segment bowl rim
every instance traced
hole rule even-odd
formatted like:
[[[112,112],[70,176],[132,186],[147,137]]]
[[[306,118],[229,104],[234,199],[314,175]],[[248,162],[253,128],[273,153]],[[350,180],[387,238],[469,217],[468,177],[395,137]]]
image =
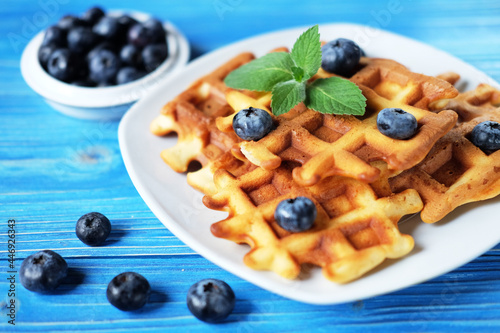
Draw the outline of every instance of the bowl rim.
[[[168,21],[164,21],[163,25],[167,32],[167,41],[169,48],[169,57],[158,68],[140,79],[126,84],[107,87],[85,87],[75,86],[52,77],[43,69],[38,60],[38,50],[43,40],[45,29],[41,31],[31,39],[22,53],[20,66],[22,75],[27,84],[36,92],[43,97],[58,103],[81,108],[102,108],[133,103],[139,99],[149,90],[160,82],[166,76],[184,67],[189,60],[190,48],[187,39],[175,25]],[[108,10],[106,15],[115,16],[126,14],[141,22],[155,16],[146,13],[132,10]]]

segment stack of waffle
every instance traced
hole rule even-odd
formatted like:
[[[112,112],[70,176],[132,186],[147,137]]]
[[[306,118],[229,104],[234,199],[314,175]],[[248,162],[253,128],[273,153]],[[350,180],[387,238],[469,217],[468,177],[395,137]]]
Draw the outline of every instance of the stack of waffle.
[[[301,103],[287,113],[273,118],[275,128],[259,141],[243,141],[232,130],[232,119],[239,110],[252,106],[270,112],[271,94],[229,89],[224,84],[224,78],[233,70],[255,58],[251,53],[243,53],[194,83],[184,92],[165,105],[160,114],[151,124],[152,133],[162,136],[175,131],[179,137],[177,145],[162,152],[161,157],[176,172],[186,172],[192,160],[202,164],[199,170],[187,173],[187,183],[205,194],[203,201],[207,208],[229,212],[228,218],[212,224],[211,231],[217,237],[250,245],[251,249],[244,258],[245,264],[258,270],[271,270],[284,277],[292,279],[298,277],[302,264],[313,264],[321,267],[326,278],[339,283],[345,283],[358,278],[388,258],[399,258],[409,253],[414,247],[413,237],[399,233],[398,222],[403,216],[420,212],[423,221],[429,223],[437,222],[459,205],[493,197],[500,193],[500,152],[487,153],[474,146],[467,138],[476,124],[485,120],[499,120],[500,92],[487,85],[481,85],[476,90],[461,94],[453,86],[457,79],[455,74],[432,77],[414,73],[395,61],[384,59],[362,58],[357,72],[350,78],[361,90],[368,102],[364,117],[324,114],[308,109]],[[283,199],[305,196],[314,202],[318,213],[313,227],[306,232],[292,233],[280,227],[273,217],[276,207]],[[385,108],[400,108],[414,115],[418,122],[418,133],[409,140],[395,140],[381,134],[376,127],[377,113]],[[313,79],[333,75],[320,70]]]

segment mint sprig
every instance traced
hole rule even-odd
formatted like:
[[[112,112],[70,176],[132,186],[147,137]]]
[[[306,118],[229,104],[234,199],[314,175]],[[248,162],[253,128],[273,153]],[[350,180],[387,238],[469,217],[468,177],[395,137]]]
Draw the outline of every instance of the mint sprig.
[[[226,86],[237,89],[244,89],[256,91],[272,91],[271,107],[274,115],[280,115],[289,111],[302,101],[309,108],[322,113],[329,114],[363,115],[365,113],[366,99],[356,85],[348,80],[337,77],[316,80],[312,82],[307,82],[320,68],[322,59],[320,39],[318,25],[315,25],[303,33],[296,41],[290,53],[282,52],[270,53],[246,64],[231,72],[224,80]]]

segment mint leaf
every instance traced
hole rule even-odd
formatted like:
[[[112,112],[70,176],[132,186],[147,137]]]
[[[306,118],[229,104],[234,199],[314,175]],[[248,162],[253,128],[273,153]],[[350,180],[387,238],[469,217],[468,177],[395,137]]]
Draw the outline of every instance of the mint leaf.
[[[306,80],[313,76],[317,72],[321,65],[322,56],[320,38],[318,27],[318,25],[315,25],[302,34],[295,43],[290,54],[297,67],[303,68]]]
[[[285,82],[281,82],[275,85],[275,86],[272,90],[272,96],[271,105],[272,111],[274,115],[280,115],[285,113],[289,111],[294,107],[301,102],[305,100],[306,96],[305,83],[298,82],[294,80],[290,80]]]
[[[294,79],[298,82],[303,82],[304,76],[304,71],[302,68],[293,66],[291,68],[293,75]]]
[[[291,68],[294,64],[290,54],[285,52],[276,52],[267,54],[248,63],[231,72],[225,79],[224,81],[227,86],[236,89],[244,89],[256,91],[272,91],[273,88],[277,83],[293,79],[293,76]]]
[[[360,89],[353,83],[345,79],[337,77],[332,77],[324,79],[318,79],[307,86],[307,99],[305,103],[307,107],[319,112],[329,114],[341,114],[362,115],[365,113],[366,103],[366,99],[362,94]]]

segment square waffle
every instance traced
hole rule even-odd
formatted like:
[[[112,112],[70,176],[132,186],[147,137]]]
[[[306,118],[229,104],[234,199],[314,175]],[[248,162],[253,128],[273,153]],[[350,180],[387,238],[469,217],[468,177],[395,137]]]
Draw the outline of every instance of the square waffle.
[[[276,169],[270,170],[255,168],[236,177],[223,169],[215,171],[214,179],[217,189],[216,194],[204,196],[204,203],[208,208],[229,211],[229,218],[212,225],[211,230],[215,236],[236,242],[249,244],[252,250],[244,256],[244,263],[255,270],[271,270],[286,278],[292,279],[299,275],[302,264],[312,264],[322,267],[324,276],[337,283],[345,283],[356,279],[375,267],[388,258],[398,258],[410,252],[414,245],[413,237],[399,233],[397,224],[402,216],[420,211],[422,203],[416,191],[410,189],[388,197],[378,197],[369,185],[358,180],[339,176],[327,177],[311,187],[305,187],[295,182],[292,176],[292,168],[287,165],[282,165]],[[299,196],[309,197],[315,203],[318,213],[313,228],[305,232],[291,233],[281,228],[274,219],[274,213],[280,201]]]
[[[487,120],[500,121],[500,91],[486,84],[481,84],[474,90],[463,93],[453,99],[447,99],[431,103],[430,108],[439,110],[443,108],[455,110],[459,115],[459,124],[441,139],[436,144],[425,159],[415,167],[405,171],[395,177],[389,179],[389,186],[394,193],[410,188],[417,189],[424,203],[424,207],[421,213],[421,217],[424,222],[433,223],[440,220],[458,206],[471,202],[489,199],[500,194],[500,151],[492,152],[485,152],[474,145],[468,138],[475,125]]]
[[[428,153],[436,141],[455,125],[457,118],[456,112],[446,110],[436,113],[428,111],[428,105],[433,101],[457,96],[458,92],[453,86],[444,80],[410,72],[403,66],[391,60],[362,58],[361,68],[350,80],[358,85],[367,99],[367,110],[364,117],[323,114],[305,108],[303,104],[299,104],[295,109],[274,119],[277,125],[273,131],[259,141],[240,141],[232,151],[239,159],[247,159],[254,164],[268,170],[279,167],[282,161],[293,161],[301,165],[293,171],[294,180],[304,186],[310,186],[327,177],[334,175],[350,177],[367,182],[373,182],[378,178],[380,173],[378,169],[370,165],[371,161],[382,160],[388,164],[389,169],[398,172],[405,170],[419,163]],[[390,107],[400,108],[414,115],[418,121],[419,131],[413,138],[406,140],[395,140],[381,134],[376,127],[377,114],[380,110]],[[254,99],[234,90],[227,90],[226,98],[236,112],[250,106],[263,108],[269,111],[269,94]],[[217,127],[224,132],[231,132],[233,114],[217,119]],[[332,75],[320,70],[315,78],[327,77]]]
[[[194,173],[188,173],[188,183],[204,193],[209,193],[214,190],[212,177],[214,171],[217,167],[212,164],[219,159],[224,160],[223,155],[235,144],[241,140],[234,133],[222,132],[217,129],[215,123],[215,118],[225,116],[234,112],[225,99],[226,85],[222,82],[229,72],[254,59],[253,53],[242,53],[221,66],[211,73],[194,82],[189,88],[164,106],[159,116],[152,121],[150,129],[153,134],[163,136],[173,132],[177,133],[178,139],[176,146],[161,151],[161,158],[176,172],[187,172],[190,162],[197,161],[202,165],[202,169]],[[235,162],[234,168],[241,166],[244,162]]]

